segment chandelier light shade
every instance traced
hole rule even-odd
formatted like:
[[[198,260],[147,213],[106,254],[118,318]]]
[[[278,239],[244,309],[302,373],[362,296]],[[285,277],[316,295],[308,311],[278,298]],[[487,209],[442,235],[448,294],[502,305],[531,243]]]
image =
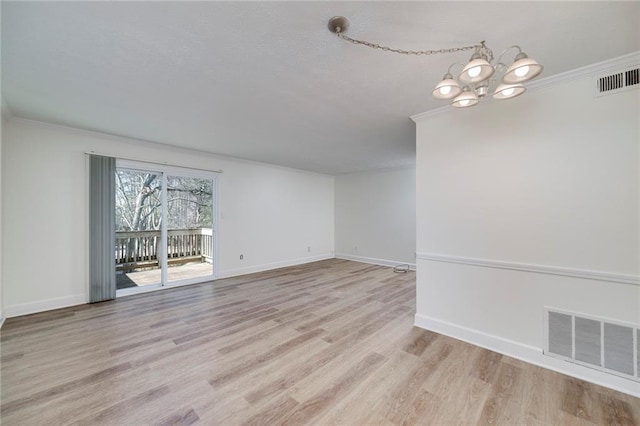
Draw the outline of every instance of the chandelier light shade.
[[[491,64],[484,58],[472,58],[463,69],[459,77],[459,79],[462,83],[467,84],[479,83],[488,79],[494,74],[495,70]]]
[[[461,108],[468,107],[476,105],[479,101],[478,95],[468,87],[465,86],[462,93],[454,99],[453,98],[452,106],[457,108]]]
[[[519,84],[505,84],[503,83],[498,86],[493,94],[493,99],[507,99],[515,97],[520,95],[524,93],[526,89],[523,85]]]
[[[535,59],[529,58],[523,51],[516,56],[513,64],[507,69],[503,78],[504,82],[509,84],[520,83],[531,80],[541,73],[544,67],[538,63]]]
[[[438,99],[452,99],[459,95],[462,90],[459,85],[457,81],[455,81],[450,73],[447,73],[443,78],[443,80],[438,83],[433,91],[433,96]]]
[[[466,65],[452,64],[443,78],[435,87],[432,92],[433,97],[440,100],[450,100],[453,107],[460,108],[474,106],[491,92],[492,98],[498,100],[510,99],[523,94],[526,90],[522,83],[529,81],[538,76],[543,70],[543,66],[523,52],[519,46],[513,45],[504,50],[495,63],[492,50],[487,47],[484,41],[472,45],[442,49],[426,50],[407,50],[389,47],[363,40],[355,39],[345,35],[350,23],[345,17],[337,16],[330,19],[328,23],[329,30],[342,40],[375,49],[398,54],[420,56],[454,53],[474,50],[474,52]],[[510,49],[517,49],[518,53],[509,67],[500,61]],[[454,65],[462,65],[462,70],[457,79],[452,76],[451,69]]]

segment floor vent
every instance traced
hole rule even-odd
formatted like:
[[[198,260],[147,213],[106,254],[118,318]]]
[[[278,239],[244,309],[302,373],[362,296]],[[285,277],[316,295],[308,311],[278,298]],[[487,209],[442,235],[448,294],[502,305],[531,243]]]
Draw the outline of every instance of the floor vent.
[[[640,382],[640,331],[637,325],[621,323],[554,309],[545,308],[545,341],[544,354],[634,380]]]
[[[639,87],[640,87],[640,66],[637,66],[630,69],[618,72],[596,77],[596,85],[595,96],[601,96]]]

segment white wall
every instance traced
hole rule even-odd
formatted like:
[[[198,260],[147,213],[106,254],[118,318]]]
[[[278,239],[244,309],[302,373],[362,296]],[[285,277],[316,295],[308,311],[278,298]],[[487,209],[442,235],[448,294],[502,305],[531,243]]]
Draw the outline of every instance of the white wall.
[[[415,168],[412,167],[338,175],[335,182],[335,197],[336,257],[388,265],[406,264],[415,265],[415,245],[416,241],[415,222]]]
[[[417,305],[416,324],[562,371],[640,395],[640,384],[541,356],[543,345],[543,308],[547,306],[639,325],[640,321],[640,288],[637,281],[640,268],[640,225],[639,142],[640,90],[634,90],[594,99],[592,76],[529,92],[506,102],[484,102],[476,107],[417,120]]]
[[[0,51],[0,328],[3,325],[5,316],[3,293],[3,273],[2,247],[3,243],[2,234],[2,216],[3,204],[2,202],[3,196],[2,192],[3,158],[2,154],[3,150],[4,133],[5,123],[9,116],[9,110],[2,95],[1,85],[2,79],[2,71],[1,60],[2,56]],[[2,10],[2,6],[0,3],[0,20],[1,22]],[[1,51],[1,42],[0,44],[0,49]]]
[[[3,98],[2,100],[2,111],[0,119],[0,328],[2,325],[5,318],[4,314],[3,283],[4,282],[3,277],[4,272],[2,250],[3,243],[2,226],[3,197],[2,186],[3,165],[4,157],[3,159],[4,134],[6,127],[6,121],[8,118]]]
[[[333,257],[334,239],[334,177],[255,163],[234,160],[176,148],[31,122],[13,118],[4,129],[4,154],[5,158],[3,188],[4,295],[5,313],[10,316],[81,303],[87,301],[87,253],[88,229],[87,164],[85,152],[92,151],[121,157],[200,168],[224,170],[219,179],[219,275],[223,277]]]

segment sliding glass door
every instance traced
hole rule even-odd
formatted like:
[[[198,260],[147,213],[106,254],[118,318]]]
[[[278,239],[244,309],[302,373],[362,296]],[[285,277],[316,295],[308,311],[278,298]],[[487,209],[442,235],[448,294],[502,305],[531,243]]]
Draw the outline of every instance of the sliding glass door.
[[[171,282],[200,277],[210,277],[213,273],[213,180],[204,178],[169,175],[165,178],[167,182],[167,281]]]
[[[116,290],[146,286],[161,285],[161,267],[159,254],[162,250],[161,237],[161,228],[163,208],[162,197],[162,174],[157,172],[116,168],[116,175],[116,272]]]
[[[215,174],[161,166],[146,168],[149,164],[119,160],[116,172],[116,274],[117,294],[122,295],[170,285],[181,285],[215,279],[216,180]]]

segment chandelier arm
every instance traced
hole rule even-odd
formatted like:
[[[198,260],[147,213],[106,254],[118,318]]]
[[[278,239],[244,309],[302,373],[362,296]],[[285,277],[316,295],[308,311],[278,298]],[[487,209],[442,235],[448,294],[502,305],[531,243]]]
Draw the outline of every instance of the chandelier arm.
[[[452,63],[449,67],[447,71],[447,74],[451,74],[452,70],[453,67],[456,66],[456,65],[461,67],[464,68],[464,64],[460,63]]]
[[[466,46],[442,49],[430,50],[408,50],[392,48],[363,40],[355,39],[345,35],[340,31],[336,31],[335,34],[342,39],[353,44],[365,46],[371,48],[394,53],[406,55],[430,55],[452,53],[477,49],[484,45],[478,44]]]
[[[518,49],[518,53],[522,53],[522,50],[520,46],[516,45],[512,45],[502,51],[498,58],[498,64],[501,64],[506,67],[506,65],[501,62],[503,57],[509,50],[514,48]]]

